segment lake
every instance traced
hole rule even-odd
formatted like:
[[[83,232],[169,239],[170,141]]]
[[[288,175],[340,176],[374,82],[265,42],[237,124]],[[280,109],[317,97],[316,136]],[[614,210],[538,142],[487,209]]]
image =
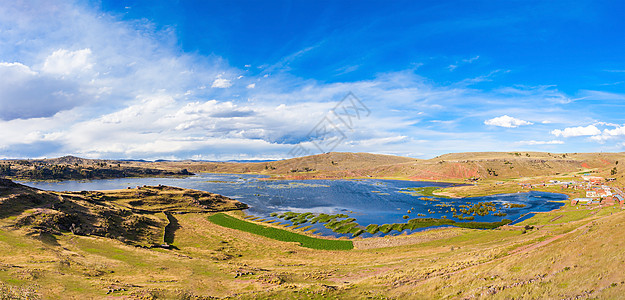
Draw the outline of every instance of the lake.
[[[452,218],[452,207],[457,211],[481,202],[492,202],[498,213],[506,214],[506,216],[496,216],[491,213],[484,216],[474,215],[474,222],[493,222],[508,219],[518,222],[532,216],[531,212],[542,212],[554,210],[565,204],[561,201],[568,199],[567,195],[533,191],[526,193],[502,194],[489,196],[452,199],[433,197],[424,197],[406,189],[425,187],[447,187],[453,184],[447,183],[372,179],[342,180],[261,180],[262,175],[216,174],[205,173],[184,178],[129,178],[83,181],[39,182],[19,182],[26,185],[44,190],[63,191],[108,190],[147,185],[166,185],[199,190],[220,194],[240,201],[249,205],[248,214],[264,218],[278,220],[270,213],[291,211],[336,214],[342,213],[354,218],[359,225],[402,223],[408,221],[403,217],[416,218]],[[338,234],[326,228],[321,224],[315,224],[312,228],[317,229],[317,233],[328,236],[351,236],[348,234]],[[525,207],[515,207],[509,204],[521,204]],[[373,235],[364,232],[363,238]],[[375,236],[385,235],[379,231]],[[388,234],[399,234],[396,230]],[[453,219],[460,223],[465,220]],[[409,229],[401,233],[410,233]]]

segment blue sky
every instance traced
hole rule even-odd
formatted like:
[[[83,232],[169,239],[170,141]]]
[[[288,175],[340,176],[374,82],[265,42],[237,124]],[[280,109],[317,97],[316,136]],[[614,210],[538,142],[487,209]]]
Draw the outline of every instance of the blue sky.
[[[190,159],[218,160],[287,158],[295,154],[334,151],[369,152],[428,158],[451,152],[479,151],[620,152],[625,149],[625,19],[624,1],[186,1],[34,1],[23,3],[0,0],[0,109],[0,158],[61,156],[68,154],[97,158]],[[367,109],[348,124],[340,120],[333,109],[351,91]],[[317,131],[322,124],[327,131],[325,136]]]

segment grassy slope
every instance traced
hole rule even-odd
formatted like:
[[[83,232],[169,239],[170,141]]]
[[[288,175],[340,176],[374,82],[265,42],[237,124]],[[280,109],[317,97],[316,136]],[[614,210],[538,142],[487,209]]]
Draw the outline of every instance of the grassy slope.
[[[625,232],[619,229],[625,220],[625,212],[616,207],[591,209],[584,207],[571,207],[567,204],[563,209],[539,215],[516,226],[506,226],[497,230],[446,229],[436,238],[418,238],[429,233],[397,238],[421,240],[416,244],[404,243],[397,247],[383,248],[394,243],[381,239],[373,239],[378,248],[347,251],[319,251],[212,224],[205,213],[176,215],[180,225],[173,244],[180,250],[141,249],[127,245],[115,240],[92,236],[58,235],[43,234],[27,236],[25,231],[11,227],[16,217],[14,213],[3,216],[0,224],[0,291],[9,290],[24,293],[36,290],[47,298],[72,297],[101,298],[110,290],[114,296],[156,295],[177,298],[191,295],[216,296],[304,298],[325,297],[350,298],[376,297],[425,298],[445,298],[486,297],[491,293],[496,298],[508,299],[516,297],[553,298],[583,297],[618,298],[625,293],[625,276],[622,272],[625,253],[622,249]],[[565,157],[534,153],[529,154],[546,162],[538,164],[517,155],[487,153],[468,156],[450,155],[428,161],[397,163],[379,166],[360,172],[369,175],[407,176],[421,171],[419,164],[442,165],[425,170],[440,174],[467,174],[468,166],[476,166],[477,170],[498,167],[499,175],[476,187],[459,187],[450,189],[458,195],[475,193],[512,192],[519,188],[516,182],[539,182],[554,178],[570,178],[586,170],[593,170],[602,176],[610,176],[609,171],[623,158],[622,154],[572,154]],[[523,234],[525,224],[536,227]],[[623,175],[619,171],[617,183],[622,185]],[[503,185],[494,184],[500,180],[508,181]]]
[[[206,162],[189,161],[155,162],[100,160],[92,160],[70,157],[42,160],[31,160],[33,164],[50,166],[55,165],[75,168],[76,163],[81,167],[99,168],[100,164],[112,169],[127,168],[157,169],[169,172],[178,172],[183,169],[193,172],[240,173],[264,174],[293,179],[371,177],[462,182],[471,177],[479,177],[487,181],[516,180],[520,181],[540,177],[547,180],[553,177],[560,178],[572,178],[582,172],[593,171],[597,175],[607,177],[616,177],[618,184],[625,185],[625,171],[619,170],[617,161],[625,161],[625,153],[572,153],[560,154],[537,152],[484,152],[447,154],[426,160],[395,156],[363,153],[342,153],[333,152],[322,154],[270,162],[250,163]],[[0,165],[12,164],[16,168],[31,168],[31,166],[19,165],[17,160],[0,162]],[[612,175],[611,170],[617,166],[617,175]]]
[[[266,174],[289,179],[371,177],[462,182],[471,177],[479,177],[486,181],[517,180],[547,180],[551,178],[570,178],[579,177],[578,173],[591,171],[600,176],[617,178],[617,184],[625,185],[625,172],[618,171],[616,175],[611,175],[611,169],[618,166],[617,161],[625,162],[625,153],[574,153],[560,154],[536,152],[480,152],[476,153],[461,153],[447,154],[427,160],[402,157],[361,153],[329,153],[273,162],[251,163],[170,162],[153,163],[151,167],[175,170],[186,168],[193,172],[250,173]],[[291,172],[291,170],[303,170],[304,168],[315,169],[310,172]]]
[[[593,289],[592,297],[613,298],[623,294],[625,277],[621,271],[625,255],[621,249],[625,234],[619,227],[625,220],[625,212],[614,208],[595,209],[583,213],[587,216],[580,220],[580,208],[567,206],[563,210],[542,214],[540,218],[524,221],[537,227],[522,235],[522,224],[517,227],[507,226],[500,230],[445,229],[441,231],[453,233],[419,243],[389,248],[343,251],[319,251],[216,225],[207,220],[210,213],[176,215],[180,225],[174,244],[179,250],[146,249],[129,246],[111,239],[66,234],[47,237],[26,237],[21,231],[4,227],[0,232],[0,281],[10,288],[35,289],[47,298],[72,297],[102,298],[111,290],[113,297],[151,295],[176,298],[193,295],[224,297],[236,294],[242,298],[288,297],[293,298],[355,298],[386,296],[404,298],[462,298],[496,291],[495,297],[506,299],[514,297],[563,298],[581,295]],[[559,239],[538,248],[527,247],[561,235]],[[430,235],[426,232],[413,237]]]

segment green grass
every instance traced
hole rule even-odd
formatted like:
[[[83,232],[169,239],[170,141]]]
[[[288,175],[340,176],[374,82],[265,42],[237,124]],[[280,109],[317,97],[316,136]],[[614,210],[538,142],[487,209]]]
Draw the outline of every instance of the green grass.
[[[449,219],[420,218],[416,218],[410,220],[405,227],[397,227],[392,229],[409,229],[413,230],[417,228],[422,228],[436,226],[447,225],[464,228],[479,229],[493,229],[509,223],[512,221],[504,218],[502,221],[496,222],[457,222],[453,220]]]
[[[272,227],[268,227],[252,223],[221,213],[218,213],[208,217],[208,220],[218,225],[251,233],[281,241],[290,242],[298,242],[303,247],[322,250],[348,250],[353,249],[353,244],[351,241],[331,240],[315,238]]]
[[[367,226],[365,230],[367,230],[365,231],[371,234],[374,234],[378,232],[379,230],[379,225],[375,224],[371,224]]]
[[[410,191],[412,192],[423,196],[435,197],[440,198],[449,198],[448,196],[436,195],[433,194],[434,191],[441,189],[440,187],[416,187],[412,188],[406,188],[401,190],[405,190]]]
[[[567,204],[558,210],[552,212],[536,214],[531,218],[517,224],[521,226],[528,225],[536,225],[561,224],[581,220],[592,216],[592,213],[608,213],[619,211],[619,209],[616,205],[614,208],[603,208],[598,211],[589,209],[590,207],[582,205],[571,206]]]

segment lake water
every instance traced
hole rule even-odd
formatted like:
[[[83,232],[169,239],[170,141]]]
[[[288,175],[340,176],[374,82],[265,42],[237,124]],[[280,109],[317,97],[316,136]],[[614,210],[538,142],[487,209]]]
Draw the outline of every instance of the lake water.
[[[101,190],[121,189],[138,186],[159,184],[206,191],[223,195],[240,201],[250,206],[246,213],[268,219],[276,219],[268,215],[274,212],[306,212],[336,214],[341,213],[354,217],[359,225],[401,223],[407,222],[402,216],[436,218],[446,217],[452,219],[451,207],[458,209],[461,204],[470,206],[479,202],[494,202],[500,212],[505,212],[507,216],[495,216],[491,213],[486,216],[476,216],[474,221],[490,222],[508,219],[516,222],[532,216],[529,212],[551,211],[560,207],[565,203],[553,201],[562,201],[567,199],[567,195],[533,191],[526,193],[518,193],[456,199],[450,199],[430,197],[429,201],[423,200],[422,196],[406,193],[405,188],[436,186],[445,187],[453,185],[448,183],[371,179],[347,180],[258,180],[264,177],[260,175],[216,174],[204,174],[183,178],[128,178],[86,181],[38,182],[20,182],[27,185],[45,190],[62,191]],[[316,224],[317,233],[329,236],[350,236],[335,233],[320,224]],[[505,208],[505,203],[523,204],[527,206],[520,208]],[[372,236],[366,232],[363,237]],[[395,230],[389,234],[398,234]],[[416,216],[422,213],[426,216]],[[381,236],[382,232],[374,235]]]

